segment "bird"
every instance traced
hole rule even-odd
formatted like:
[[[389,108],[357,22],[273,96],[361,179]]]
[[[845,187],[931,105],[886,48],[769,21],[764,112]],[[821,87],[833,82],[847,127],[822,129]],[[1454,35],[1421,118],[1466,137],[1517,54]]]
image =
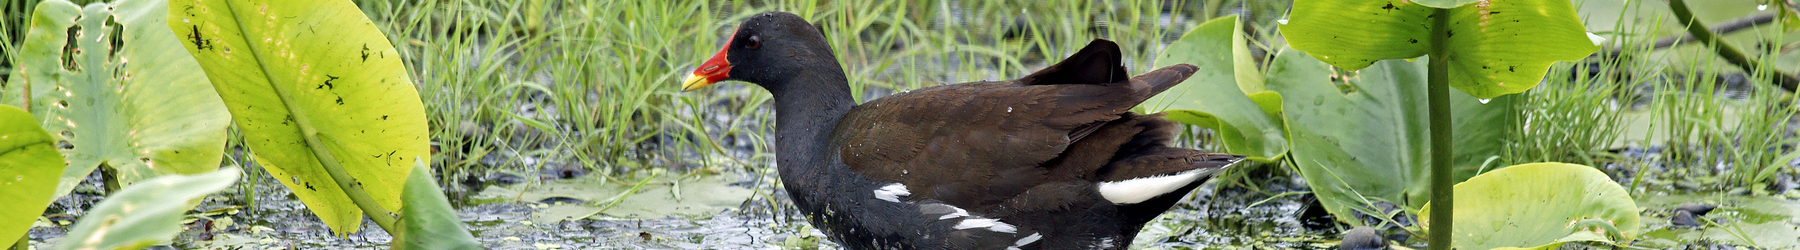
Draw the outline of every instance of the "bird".
[[[908,91],[855,104],[845,73],[820,30],[793,13],[771,12],[752,15],[740,24],[718,52],[698,66],[682,83],[682,91],[692,91],[723,81],[748,82],[769,91],[774,97],[776,168],[782,184],[799,212],[833,241],[848,249],[1125,249],[1146,223],[1168,210],[1208,178],[1242,160],[1242,156],[1170,146],[1182,127],[1158,114],[1135,114],[1128,109],[1185,80],[1199,69],[1195,65],[1176,64],[1131,77],[1123,66],[1119,45],[1098,38],[1064,60],[1018,79],[940,85]]]

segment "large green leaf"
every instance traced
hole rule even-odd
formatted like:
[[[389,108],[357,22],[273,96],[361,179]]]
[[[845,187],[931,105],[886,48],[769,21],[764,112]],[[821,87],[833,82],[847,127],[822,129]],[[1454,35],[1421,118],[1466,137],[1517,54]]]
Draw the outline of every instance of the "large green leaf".
[[[1429,198],[1429,155],[1425,86],[1417,83],[1425,81],[1425,60],[1410,62],[1395,60],[1383,61],[1360,71],[1349,80],[1349,92],[1342,92],[1328,78],[1332,72],[1327,66],[1297,50],[1282,50],[1269,69],[1270,78],[1267,87],[1284,96],[1283,111],[1295,165],[1327,210],[1343,219],[1353,218],[1351,211],[1375,201],[1385,201],[1416,209],[1424,205]],[[1503,132],[1508,131],[1506,114],[1511,114],[1510,98],[1496,99],[1484,105],[1468,94],[1452,93],[1453,112],[1459,114],[1453,122],[1456,144],[1453,166],[1458,181],[1472,175],[1488,157],[1500,154]]]
[[[170,3],[168,28],[182,35],[184,47],[198,59],[227,105],[257,159],[335,232],[347,233],[359,228],[363,214],[321,165],[321,159],[335,159],[383,210],[399,212],[401,188],[415,161],[428,159],[427,123],[419,96],[391,44],[359,9],[348,1],[323,1],[175,0]]]
[[[42,213],[55,195],[58,177],[64,169],[61,155],[54,149],[51,136],[37,124],[30,114],[16,107],[0,104],[0,199],[8,202],[7,206],[0,206],[0,246],[10,246],[26,232]]]
[[[1638,235],[1640,224],[1638,207],[1625,190],[1605,174],[1589,166],[1561,163],[1531,163],[1512,166],[1473,177],[1455,186],[1454,226],[1454,247],[1459,249],[1558,249],[1563,243],[1572,241],[1629,242]],[[1419,218],[1429,218],[1429,209],[1425,209]]]
[[[1447,45],[1450,63],[1450,86],[1480,98],[1492,98],[1502,95],[1521,92],[1538,84],[1553,62],[1578,60],[1596,51],[1598,42],[1586,32],[1568,0],[1509,0],[1505,1],[1482,1],[1450,9]],[[1419,57],[1428,53],[1433,8],[1401,1],[1329,0],[1296,0],[1287,24],[1281,26],[1281,32],[1294,48],[1307,51],[1321,60],[1338,67],[1354,70],[1364,68],[1379,60]],[[1469,0],[1441,0],[1428,2],[1449,5]]]
[[[1773,1],[1776,6],[1778,14],[1777,16],[1783,32],[1793,32],[1800,29],[1800,12],[1797,12],[1795,6],[1791,5],[1789,1]]]
[[[473,238],[437,185],[432,172],[422,160],[416,160],[414,168],[409,175],[402,197],[404,202],[403,215],[399,223],[402,232],[395,234],[391,249],[483,249],[482,245]]]
[[[181,222],[185,218],[185,212],[200,204],[203,197],[232,185],[241,177],[241,170],[233,167],[197,175],[169,175],[149,179],[110,195],[87,212],[57,245],[55,249],[138,249],[166,242],[182,231]]]
[[[1277,117],[1281,95],[1263,90],[1263,74],[1258,70],[1248,49],[1236,16],[1227,16],[1208,21],[1185,34],[1162,53],[1156,62],[1157,67],[1184,63],[1196,65],[1201,69],[1183,83],[1150,99],[1143,104],[1150,112],[1168,112],[1168,118],[1180,122],[1204,126],[1215,130],[1227,152],[1249,156],[1252,161],[1269,162],[1288,152],[1280,121]],[[1273,108],[1275,112],[1266,112],[1264,107]]]
[[[180,50],[179,39],[162,25],[167,6],[159,0],[124,0],[111,4],[95,3],[80,9],[67,1],[51,0],[38,5],[31,30],[22,49],[21,74],[14,75],[2,96],[8,104],[23,103],[25,87],[30,89],[30,109],[44,127],[55,135],[69,164],[56,193],[65,194],[98,166],[105,165],[115,169],[122,185],[154,176],[173,173],[190,174],[216,169],[221,161],[228,119],[226,109],[193,58]],[[74,45],[66,47],[72,27],[77,35]],[[113,47],[112,39],[119,39],[121,47]]]

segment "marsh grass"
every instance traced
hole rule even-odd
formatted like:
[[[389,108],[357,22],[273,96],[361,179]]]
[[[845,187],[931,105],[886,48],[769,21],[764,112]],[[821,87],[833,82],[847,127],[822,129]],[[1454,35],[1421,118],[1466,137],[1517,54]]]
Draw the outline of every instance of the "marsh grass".
[[[1543,84],[1522,94],[1514,124],[1521,130],[1509,135],[1504,158],[1511,164],[1546,161],[1580,163],[1596,167],[1617,164],[1636,173],[1623,173],[1638,193],[1647,175],[1663,184],[1671,180],[1697,179],[1719,180],[1700,185],[1704,190],[1765,190],[1780,171],[1793,171],[1789,163],[1796,157],[1792,122],[1795,113],[1789,93],[1767,84],[1769,75],[1744,74],[1706,50],[1653,49],[1653,43],[1666,34],[1658,24],[1673,21],[1660,14],[1642,21],[1626,20],[1641,9],[1643,3],[1634,2],[1624,7],[1610,30],[1595,32],[1610,38],[1606,50],[1624,47],[1612,56],[1595,56],[1576,63],[1560,63],[1550,71]],[[1652,150],[1650,157],[1627,157],[1617,153],[1637,148]],[[1634,126],[1649,126],[1638,134],[1627,133]],[[1669,61],[1693,61],[1695,65],[1670,65]],[[1774,58],[1777,52],[1765,51],[1762,58]],[[1634,124],[1633,116],[1649,121]],[[1632,113],[1649,113],[1643,117]]]
[[[1797,141],[1791,126],[1796,110],[1788,101],[1792,95],[1763,83],[1770,81],[1768,75],[1744,74],[1727,70],[1723,72],[1701,70],[1729,68],[1720,60],[1703,60],[1695,67],[1691,67],[1658,88],[1651,105],[1658,132],[1664,133],[1667,147],[1663,149],[1661,163],[1666,165],[1678,176],[1701,176],[1714,181],[1692,184],[1706,190],[1760,193],[1767,193],[1769,187],[1777,173],[1793,171],[1790,162],[1797,156],[1793,147]]]
[[[1511,125],[1518,131],[1506,135],[1508,146],[1503,148],[1503,162],[1482,167],[1483,172],[1502,166],[1535,162],[1565,162],[1596,166],[1623,160],[1618,154],[1607,152],[1625,132],[1628,122],[1625,115],[1640,99],[1636,91],[1638,86],[1650,84],[1664,74],[1653,58],[1655,35],[1654,26],[1625,21],[1629,16],[1620,14],[1609,31],[1595,31],[1610,38],[1602,52],[1619,47],[1621,52],[1612,56],[1592,56],[1581,61],[1557,63],[1546,75],[1540,85],[1510,98],[1519,98],[1513,103],[1518,114],[1512,115]],[[1632,8],[1622,8],[1620,12],[1632,12]]]
[[[1095,38],[1113,39],[1127,50],[1127,68],[1143,72],[1164,44],[1199,21],[1180,11],[1210,11],[1148,0],[1105,2],[1066,0],[1043,2],[963,1],[725,1],[668,3],[649,1],[437,1],[391,0],[361,2],[364,9],[390,37],[409,66],[426,103],[437,150],[434,165],[446,169],[446,176],[475,177],[497,168],[532,173],[542,169],[585,168],[617,179],[618,184],[636,183],[635,170],[654,168],[689,170],[741,166],[748,172],[766,176],[772,161],[771,138],[764,137],[774,126],[767,93],[747,84],[726,83],[692,93],[678,93],[676,82],[713,53],[737,22],[757,12],[780,11],[796,12],[821,27],[846,70],[859,101],[901,91],[949,83],[1011,79],[1050,64]]]
[[[17,60],[17,48],[23,43],[22,39],[28,30],[32,11],[40,0],[10,0],[0,6],[0,22],[0,86],[4,86],[18,66],[14,65]],[[9,106],[18,104],[5,104]]]

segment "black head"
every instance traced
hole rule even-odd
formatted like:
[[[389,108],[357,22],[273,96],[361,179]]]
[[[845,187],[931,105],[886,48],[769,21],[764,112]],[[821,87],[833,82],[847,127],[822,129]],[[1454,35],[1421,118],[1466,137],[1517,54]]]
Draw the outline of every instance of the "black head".
[[[683,84],[683,91],[698,89],[723,80],[738,80],[753,83],[773,91],[785,88],[793,77],[808,74],[819,74],[823,72],[836,72],[841,75],[841,71],[826,39],[818,29],[797,15],[783,12],[770,12],[752,16],[741,24],[720,51],[696,69]]]

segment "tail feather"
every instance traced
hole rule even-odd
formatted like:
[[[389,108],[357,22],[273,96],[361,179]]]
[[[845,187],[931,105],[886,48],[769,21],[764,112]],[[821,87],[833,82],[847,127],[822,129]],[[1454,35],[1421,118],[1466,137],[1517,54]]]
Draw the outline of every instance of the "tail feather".
[[[1181,83],[1198,71],[1198,67],[1190,64],[1178,64],[1157,69],[1134,77],[1129,80],[1129,86],[1135,95],[1134,105],[1143,101],[1176,85]]]
[[[1129,76],[1122,64],[1121,50],[1118,45],[1110,41],[1102,39],[1095,39],[1079,51],[1062,61],[1025,77],[1019,79],[1020,84],[1025,85],[1093,84],[1102,84],[1123,81]]]

